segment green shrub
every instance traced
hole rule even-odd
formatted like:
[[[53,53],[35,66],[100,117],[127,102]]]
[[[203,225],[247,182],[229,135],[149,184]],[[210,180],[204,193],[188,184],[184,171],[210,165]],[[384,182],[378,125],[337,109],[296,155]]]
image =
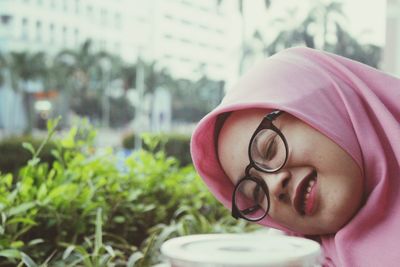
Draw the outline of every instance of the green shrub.
[[[32,156],[31,153],[22,146],[23,143],[29,143],[33,145],[33,147],[37,149],[43,140],[38,139],[30,136],[21,136],[17,137],[11,137],[0,141],[0,172],[7,173],[12,173],[16,174],[20,168],[24,166]],[[51,155],[51,151],[54,147],[52,143],[46,145],[43,149],[41,153],[41,158],[42,162],[46,162],[50,164],[54,161],[54,157]]]
[[[189,135],[173,133],[163,133],[161,134],[151,134],[152,138],[160,139],[157,149],[163,149],[167,156],[171,156],[177,159],[182,167],[192,163],[190,152],[190,137]],[[129,134],[122,139],[122,144],[125,149],[133,149],[135,146],[135,134]],[[148,148],[142,137],[142,145],[144,149],[148,149]]]
[[[56,160],[51,164],[37,160],[41,151],[25,145],[33,153],[33,158],[19,171],[18,175],[0,174],[0,266],[35,266],[36,262],[49,266],[149,266],[160,261],[158,248],[166,238],[186,234],[218,232],[236,232],[252,229],[248,224],[233,220],[226,209],[221,206],[207,190],[191,165],[181,167],[175,158],[167,156],[163,150],[157,150],[161,141],[145,135],[146,145],[151,151],[142,150],[134,152],[126,161],[126,171],[119,170],[111,149],[104,152],[96,152],[93,146],[94,131],[84,125],[73,128],[64,139],[55,141],[52,153]],[[50,137],[55,127],[49,127]]]

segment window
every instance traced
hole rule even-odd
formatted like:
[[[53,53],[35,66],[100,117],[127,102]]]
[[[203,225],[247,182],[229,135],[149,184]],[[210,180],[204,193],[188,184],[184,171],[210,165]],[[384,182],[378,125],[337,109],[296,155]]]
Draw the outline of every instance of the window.
[[[119,13],[115,13],[114,18],[115,28],[121,28],[121,14]]]
[[[120,53],[121,47],[120,43],[116,42],[114,44],[114,49],[116,53]]]
[[[205,25],[200,24],[199,27],[202,29],[207,30],[210,28]]]
[[[107,10],[103,9],[101,9],[100,18],[101,16],[101,24],[103,25],[107,25],[107,17],[108,15]]]
[[[49,43],[54,43],[55,39],[54,41],[55,37],[54,39],[55,35],[54,37],[55,33],[54,25],[52,22],[49,26]]]
[[[93,14],[93,7],[89,5],[86,7],[86,10],[87,16],[90,20],[92,18]]]
[[[99,40],[99,46],[100,50],[105,50],[106,48],[106,41],[102,39],[103,40]]]
[[[78,44],[79,46],[79,31],[77,27],[74,31],[74,39],[76,47]]]
[[[12,20],[12,16],[10,15],[1,15],[0,18],[0,23],[6,26],[9,24],[10,24],[11,20]]]
[[[180,41],[184,43],[190,43],[192,42],[188,39],[184,38],[180,38]]]
[[[21,27],[21,39],[24,40],[28,40],[29,37],[28,32],[29,32],[28,29],[28,22],[27,18],[23,18],[22,20]]]
[[[188,20],[184,19],[181,19],[181,23],[187,25],[192,25],[192,22]]]
[[[42,40],[42,25],[41,21],[37,21],[36,24],[36,41],[41,42]]]
[[[66,46],[67,42],[67,30],[66,26],[63,26],[62,29],[62,41],[64,46]]]
[[[190,59],[188,58],[183,57],[178,59],[180,60],[180,61],[184,63],[186,63],[190,62]]]
[[[80,10],[80,0],[76,0],[75,3],[75,13],[78,14],[79,14]]]
[[[209,46],[207,44],[203,42],[199,42],[198,44],[199,46],[205,48]]]

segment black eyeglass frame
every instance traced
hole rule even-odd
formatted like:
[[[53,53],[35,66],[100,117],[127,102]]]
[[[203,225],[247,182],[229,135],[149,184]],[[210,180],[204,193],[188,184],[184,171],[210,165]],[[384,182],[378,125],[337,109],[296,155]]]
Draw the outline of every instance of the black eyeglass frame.
[[[248,221],[254,222],[262,220],[269,212],[269,205],[270,201],[269,190],[267,185],[265,181],[259,178],[250,175],[251,168],[254,168],[259,171],[266,173],[273,173],[277,172],[282,169],[285,165],[287,161],[288,157],[288,145],[286,139],[282,133],[273,123],[275,119],[284,113],[284,111],[276,110],[266,115],[256,129],[251,138],[249,143],[248,152],[249,161],[250,161],[245,170],[245,176],[239,180],[235,186],[232,196],[232,208],[231,212],[232,216],[236,219],[242,218]],[[254,139],[260,131],[264,130],[269,129],[277,133],[281,138],[284,144],[285,148],[285,158],[281,166],[275,169],[270,170],[262,168],[255,163],[251,156],[251,149]],[[241,211],[239,209],[236,205],[236,193],[238,189],[240,184],[245,180],[249,180],[254,182],[260,186],[267,198],[268,202],[268,206],[266,210],[264,215],[259,218],[254,219],[248,218],[242,215],[243,214],[254,212],[256,209],[261,208],[258,204],[254,206]]]

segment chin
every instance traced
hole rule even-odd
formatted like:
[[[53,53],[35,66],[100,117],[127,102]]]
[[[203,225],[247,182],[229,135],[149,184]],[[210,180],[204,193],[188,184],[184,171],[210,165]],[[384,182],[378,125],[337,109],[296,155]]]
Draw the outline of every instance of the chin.
[[[332,218],[322,225],[324,225],[324,227],[321,232],[320,235],[329,234],[335,234],[345,226],[349,220],[349,219],[341,217],[334,217],[336,218]],[[341,220],[338,220],[339,219]]]
[[[346,223],[347,222],[339,221],[338,222],[337,218],[330,218],[330,219],[314,221],[315,225],[315,227],[310,225],[305,226],[303,229],[299,229],[296,231],[305,235],[309,235],[313,236],[318,235],[328,235],[337,233]]]

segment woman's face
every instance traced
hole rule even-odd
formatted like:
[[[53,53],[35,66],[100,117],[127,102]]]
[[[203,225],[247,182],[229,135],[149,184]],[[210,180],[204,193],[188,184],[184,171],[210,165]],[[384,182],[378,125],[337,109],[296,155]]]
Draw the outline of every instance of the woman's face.
[[[340,147],[324,135],[300,120],[289,114],[284,113],[273,122],[276,127],[281,130],[288,143],[288,159],[284,167],[276,173],[263,173],[252,168],[250,175],[263,179],[269,188],[270,202],[269,216],[276,222],[289,229],[307,235],[318,235],[335,233],[349,221],[361,206],[363,191],[363,180],[360,169],[353,159]],[[219,159],[225,172],[234,184],[244,176],[245,167],[249,164],[248,152],[249,140],[265,115],[267,111],[259,109],[253,109],[234,112],[229,116],[221,130],[218,141]],[[299,204],[293,200],[301,198],[303,211],[308,207],[306,212],[299,212]],[[307,190],[313,192],[306,199]],[[310,179],[315,182],[309,183]]]

